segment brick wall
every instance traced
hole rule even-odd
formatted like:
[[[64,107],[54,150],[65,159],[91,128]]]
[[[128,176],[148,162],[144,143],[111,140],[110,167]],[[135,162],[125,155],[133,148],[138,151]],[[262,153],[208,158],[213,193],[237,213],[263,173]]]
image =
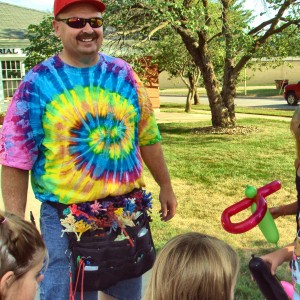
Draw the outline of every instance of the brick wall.
[[[141,78],[145,83],[146,90],[152,104],[153,108],[155,108],[155,109],[160,107],[159,92],[159,82],[158,65],[156,64],[152,64],[151,61],[151,57],[147,57],[142,59],[141,61],[144,72],[144,74],[140,74]]]

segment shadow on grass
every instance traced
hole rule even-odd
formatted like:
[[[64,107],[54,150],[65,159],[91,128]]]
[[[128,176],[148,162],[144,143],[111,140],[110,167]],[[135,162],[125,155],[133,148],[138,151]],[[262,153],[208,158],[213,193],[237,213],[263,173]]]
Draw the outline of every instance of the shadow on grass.
[[[207,126],[207,123],[192,122],[188,124],[182,125],[183,124],[174,125],[177,123],[169,124],[159,124],[159,128],[162,134],[166,134],[173,135],[182,136],[186,138],[192,137],[194,140],[196,136],[204,136],[202,135],[217,137],[215,136],[230,135],[228,136],[237,135],[247,135],[258,131],[257,126],[242,126],[238,125],[234,127],[230,127],[226,128],[220,127]],[[202,124],[204,126],[198,126]],[[191,136],[187,136],[188,133]]]
[[[160,131],[163,134],[167,134],[182,135],[191,134],[192,132],[193,127],[188,126],[183,126],[181,123],[177,125],[175,125],[176,123],[171,124],[173,125],[167,124],[158,124]],[[195,124],[196,127],[196,123],[192,123]]]

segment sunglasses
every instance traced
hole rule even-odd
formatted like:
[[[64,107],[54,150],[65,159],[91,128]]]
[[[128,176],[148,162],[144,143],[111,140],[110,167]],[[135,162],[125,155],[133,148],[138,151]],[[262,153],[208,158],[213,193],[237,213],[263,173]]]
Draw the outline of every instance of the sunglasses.
[[[69,27],[73,28],[80,29],[85,27],[87,23],[93,28],[100,28],[103,24],[103,18],[99,17],[90,18],[88,19],[76,17],[70,17],[72,18],[62,19],[57,18],[56,21],[61,21],[68,25]]]

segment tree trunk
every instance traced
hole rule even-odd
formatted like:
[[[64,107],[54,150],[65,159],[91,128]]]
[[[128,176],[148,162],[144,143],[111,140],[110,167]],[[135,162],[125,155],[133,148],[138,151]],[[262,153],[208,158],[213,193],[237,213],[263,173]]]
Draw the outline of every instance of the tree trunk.
[[[235,126],[236,124],[235,110],[234,101],[236,94],[236,85],[237,77],[234,71],[235,57],[232,45],[233,39],[232,33],[229,27],[229,20],[228,20],[230,0],[222,0],[223,7],[222,16],[222,33],[225,38],[226,48],[225,54],[226,53],[225,59],[223,81],[223,85],[221,95],[224,105],[228,111],[229,118],[231,121],[231,126]]]
[[[209,53],[206,42],[207,38],[199,33],[199,43],[192,42],[194,38],[188,34],[187,31],[181,28],[176,28],[181,37],[187,49],[192,56],[195,63],[199,68],[201,72],[204,82],[204,84],[207,94],[211,111],[212,119],[212,125],[215,127],[228,127],[235,126],[235,116],[232,120],[231,118],[234,114],[229,114],[228,108],[225,105],[220,91],[219,84],[215,75],[213,65]]]
[[[233,73],[232,75],[232,68],[231,71],[229,71],[227,75],[228,76],[224,75],[223,86],[221,94],[223,101],[224,104],[228,111],[228,114],[231,121],[231,126],[236,126],[235,107],[234,100],[236,96],[236,79],[234,75]],[[225,74],[227,73],[226,71]]]
[[[198,94],[197,87],[195,87],[194,101],[194,105],[196,105],[200,104],[200,98]]]
[[[194,72],[189,72],[187,78],[188,76],[189,84],[189,91],[191,91],[190,100],[191,103],[192,99],[194,99],[194,105],[196,105],[200,103],[199,98],[197,92],[197,81],[198,79],[197,72],[195,69]],[[199,74],[199,71],[198,72]]]
[[[203,52],[195,58],[203,75],[204,82],[204,86],[205,86],[210,107],[212,116],[212,126],[217,127],[230,127],[235,125],[235,118],[231,120],[231,116],[229,113],[228,109],[225,105],[220,91],[219,84],[215,75],[212,63],[211,62],[210,57],[206,48],[204,46]]]
[[[191,112],[191,104],[193,97],[194,97],[193,92],[190,88],[186,99],[185,113],[186,111],[187,113]]]
[[[194,104],[198,104],[200,102],[195,103],[196,100],[195,99],[198,98],[197,91],[197,84],[199,77],[198,75],[199,73],[198,69],[193,71],[189,71],[187,74],[188,82],[184,79],[183,74],[181,77],[183,81],[186,85],[188,88],[188,94],[186,99],[185,112],[191,112],[192,100],[194,99]]]
[[[228,113],[228,117],[231,121],[232,122],[228,125],[231,126],[235,126],[236,124],[235,109],[234,100],[236,96],[236,85],[237,77],[235,73],[234,72],[234,59],[230,58],[229,54],[225,59],[224,71],[223,80],[223,85],[222,89],[221,96],[223,103],[226,108]]]

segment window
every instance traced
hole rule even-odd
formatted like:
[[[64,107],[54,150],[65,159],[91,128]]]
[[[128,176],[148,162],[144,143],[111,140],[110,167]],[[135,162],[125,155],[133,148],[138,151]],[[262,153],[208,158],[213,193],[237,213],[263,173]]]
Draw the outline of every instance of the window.
[[[4,98],[6,99],[12,97],[14,93],[21,81],[22,80],[23,72],[22,60],[3,60],[5,61],[1,61],[2,76],[3,82],[3,86]]]

